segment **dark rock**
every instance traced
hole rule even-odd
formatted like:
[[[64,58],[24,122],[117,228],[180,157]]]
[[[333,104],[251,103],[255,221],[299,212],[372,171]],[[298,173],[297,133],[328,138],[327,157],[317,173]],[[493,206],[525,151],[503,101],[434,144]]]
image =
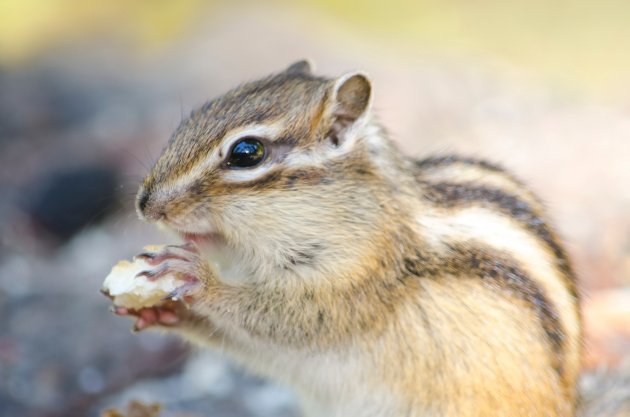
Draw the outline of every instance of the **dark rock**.
[[[41,183],[35,184],[26,191],[25,209],[36,225],[42,228],[48,233],[63,241],[68,239],[87,226],[97,223],[104,218],[114,210],[118,201],[117,194],[118,177],[115,171],[108,167],[89,167],[83,166],[62,171],[54,172],[44,179],[40,179]]]

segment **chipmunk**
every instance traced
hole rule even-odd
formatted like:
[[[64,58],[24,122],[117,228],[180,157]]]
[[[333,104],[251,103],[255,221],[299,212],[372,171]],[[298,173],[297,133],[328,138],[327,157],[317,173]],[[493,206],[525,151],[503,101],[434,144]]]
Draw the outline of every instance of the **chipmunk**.
[[[141,218],[176,231],[187,243],[140,255],[153,266],[143,274],[153,279],[174,271],[188,278],[173,298],[179,300],[135,311],[118,307],[117,313],[137,316],[136,329],[158,326],[178,333],[188,340],[219,349],[251,371],[281,382],[295,389],[307,416],[372,417],[574,416],[581,351],[581,321],[574,271],[537,198],[518,180],[499,167],[481,160],[451,156],[415,160],[398,151],[371,111],[372,87],[366,74],[354,71],[333,79],[314,75],[310,63],[301,60],[279,73],[240,86],[196,109],[177,129],[138,191],[137,210]]]

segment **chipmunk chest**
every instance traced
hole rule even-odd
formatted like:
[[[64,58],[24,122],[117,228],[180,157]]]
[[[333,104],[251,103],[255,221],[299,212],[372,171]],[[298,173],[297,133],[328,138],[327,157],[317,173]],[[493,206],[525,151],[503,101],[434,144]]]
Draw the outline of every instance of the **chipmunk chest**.
[[[372,400],[366,398],[365,393],[371,392],[370,398],[381,405],[393,402],[393,398],[387,390],[365,377],[365,370],[370,368],[361,353],[348,350],[344,352],[338,351],[329,351],[318,353],[296,350],[285,350],[281,355],[275,354],[274,359],[265,363],[250,364],[256,371],[261,372],[294,388],[304,407],[306,415],[321,416],[332,416],[363,415]],[[352,383],[348,382],[351,377]]]

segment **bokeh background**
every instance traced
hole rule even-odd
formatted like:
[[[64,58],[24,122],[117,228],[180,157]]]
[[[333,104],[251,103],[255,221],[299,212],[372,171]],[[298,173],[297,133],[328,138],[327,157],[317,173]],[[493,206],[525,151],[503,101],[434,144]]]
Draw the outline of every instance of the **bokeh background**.
[[[190,110],[238,83],[280,70],[300,58],[311,57],[320,73],[334,76],[355,68],[367,71],[373,79],[376,111],[402,149],[418,157],[436,153],[457,152],[487,158],[511,168],[545,199],[580,273],[587,331],[585,367],[618,366],[630,350],[630,3],[622,0],[483,0],[475,1],[447,0],[218,2],[161,0],[89,2],[77,0],[0,0],[0,416],[96,416],[107,407],[121,407],[131,399],[162,403],[166,415],[259,416],[297,416],[293,398],[287,389],[245,375],[214,352],[194,352],[173,337],[147,332],[132,336],[129,321],[108,314],[108,301],[97,292],[110,267],[119,259],[132,257],[144,244],[172,241],[136,219],[133,208],[135,189],[173,130]]]

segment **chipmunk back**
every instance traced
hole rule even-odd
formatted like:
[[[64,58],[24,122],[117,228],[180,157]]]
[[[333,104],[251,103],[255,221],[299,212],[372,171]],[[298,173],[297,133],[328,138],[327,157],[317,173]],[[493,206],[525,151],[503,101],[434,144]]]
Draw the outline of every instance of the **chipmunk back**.
[[[581,347],[580,317],[574,272],[540,202],[522,183],[497,166],[478,160],[453,156],[435,157],[418,161],[400,154],[370,111],[372,87],[363,73],[350,73],[334,79],[315,76],[307,62],[298,62],[282,72],[241,86],[197,109],[176,131],[139,191],[137,209],[142,218],[175,230],[190,244],[150,256],[156,270],[147,271],[155,280],[167,270],[185,274],[190,280],[175,297],[187,300],[129,313],[138,316],[137,329],[159,325],[198,343],[217,347],[252,371],[280,381],[296,389],[308,416],[574,416]]]

